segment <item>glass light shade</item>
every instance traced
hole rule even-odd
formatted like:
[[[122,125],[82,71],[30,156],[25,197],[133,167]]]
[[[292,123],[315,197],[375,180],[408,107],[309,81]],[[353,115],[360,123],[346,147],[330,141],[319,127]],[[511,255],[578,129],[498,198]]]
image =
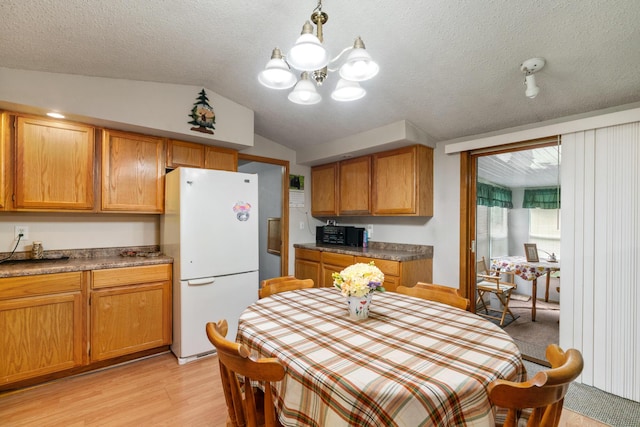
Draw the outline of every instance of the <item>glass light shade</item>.
[[[304,72],[303,75],[296,85],[293,91],[288,95],[288,99],[292,102],[303,105],[311,105],[319,103],[322,99],[321,95],[317,92],[315,87],[313,83],[309,80],[307,75]]]
[[[297,40],[295,44],[289,51],[287,58],[292,67],[302,71],[311,71],[323,68],[328,64],[329,60],[328,54],[320,41],[315,35],[304,33]]]
[[[525,95],[530,98],[534,98],[538,95],[539,91],[539,87],[536,85],[535,78],[533,74],[532,74],[525,76],[525,83],[527,87],[526,92],[525,90]]]
[[[368,80],[378,74],[379,66],[371,58],[367,51],[363,48],[354,48],[349,54],[346,61],[340,68],[339,73],[342,78],[353,81],[363,81]]]
[[[331,96],[334,100],[343,102],[352,101],[362,98],[366,95],[366,90],[360,86],[359,82],[353,81],[349,81],[344,79],[340,79],[337,84],[336,87]]]
[[[296,77],[291,71],[286,63],[283,59],[274,58],[274,59],[269,60],[263,71],[259,72],[258,79],[261,84],[272,89],[287,89],[293,87],[298,79]]]

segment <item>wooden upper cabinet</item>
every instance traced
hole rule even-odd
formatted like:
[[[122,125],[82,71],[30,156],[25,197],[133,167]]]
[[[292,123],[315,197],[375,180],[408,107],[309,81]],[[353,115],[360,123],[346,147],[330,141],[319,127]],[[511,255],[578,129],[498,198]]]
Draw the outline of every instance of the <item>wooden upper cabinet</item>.
[[[233,171],[237,171],[237,162],[238,154],[237,150],[225,148],[209,146],[202,144],[173,140],[169,140],[167,144],[167,168],[172,169],[181,166],[222,170]]]
[[[334,216],[338,214],[338,188],[337,184],[338,176],[338,163],[332,163],[311,168],[311,178],[312,216]]]
[[[168,140],[167,145],[167,168],[172,169],[180,166],[200,168],[204,168],[204,158],[205,148],[202,144],[173,140]]]
[[[11,157],[8,150],[11,144],[7,141],[10,141],[9,127],[9,115],[6,113],[0,113],[0,210],[4,210],[7,205],[6,195],[11,193],[9,177],[8,159]]]
[[[205,156],[204,167],[208,169],[213,169],[237,172],[238,156],[238,152],[232,149],[217,147],[205,146]]]
[[[104,129],[102,141],[102,174],[101,211],[107,211],[149,213],[162,213],[164,208],[164,140],[160,138],[125,132]]]
[[[18,209],[35,210],[94,210],[94,161],[95,151],[94,128],[84,125],[24,116],[16,116],[15,191],[14,207]]]
[[[339,162],[339,215],[359,215],[371,213],[371,155]]]
[[[433,149],[422,145],[415,145],[399,149],[373,154],[373,215],[433,216]]]

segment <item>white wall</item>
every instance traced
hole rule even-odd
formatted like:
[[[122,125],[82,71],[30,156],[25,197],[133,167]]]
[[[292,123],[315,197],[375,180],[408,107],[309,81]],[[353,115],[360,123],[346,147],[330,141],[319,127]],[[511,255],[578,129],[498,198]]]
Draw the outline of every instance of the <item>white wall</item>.
[[[29,227],[29,239],[19,242],[16,252],[30,251],[33,240],[42,241],[44,250],[53,250],[114,247],[155,245],[159,244],[159,215],[98,214],[50,213],[40,213],[8,212],[0,214],[0,252],[11,252],[15,246],[14,233],[14,226],[19,225]]]
[[[202,87],[83,76],[10,69],[0,67],[0,107],[22,112],[27,105],[42,114],[52,110],[65,114],[69,120],[85,121],[95,125],[105,126],[215,145],[231,146],[238,149],[253,145],[254,131],[254,118],[253,111]],[[191,109],[202,89],[205,89],[210,104],[214,109],[216,116],[214,135],[191,131],[190,118]]]

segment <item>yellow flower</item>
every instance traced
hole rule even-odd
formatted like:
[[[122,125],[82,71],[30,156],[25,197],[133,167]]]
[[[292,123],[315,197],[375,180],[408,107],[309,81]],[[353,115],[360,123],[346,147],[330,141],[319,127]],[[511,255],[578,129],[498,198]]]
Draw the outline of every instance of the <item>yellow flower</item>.
[[[375,266],[374,262],[370,262],[369,264],[361,263],[354,264],[346,268],[339,273],[332,273],[333,285],[341,291],[342,295],[346,297],[351,296],[356,296],[361,297],[375,291],[385,292],[383,285],[384,279],[384,275],[379,268]]]

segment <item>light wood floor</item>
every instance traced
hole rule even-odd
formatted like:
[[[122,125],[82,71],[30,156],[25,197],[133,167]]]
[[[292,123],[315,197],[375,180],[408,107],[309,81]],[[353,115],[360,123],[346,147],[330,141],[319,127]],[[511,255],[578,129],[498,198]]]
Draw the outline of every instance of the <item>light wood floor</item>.
[[[180,366],[172,354],[167,353],[100,371],[60,380],[31,388],[0,395],[0,426],[195,426],[225,426],[226,407],[219,379],[219,371],[216,357],[206,358]],[[560,426],[573,426],[598,427],[606,425],[565,410]]]

